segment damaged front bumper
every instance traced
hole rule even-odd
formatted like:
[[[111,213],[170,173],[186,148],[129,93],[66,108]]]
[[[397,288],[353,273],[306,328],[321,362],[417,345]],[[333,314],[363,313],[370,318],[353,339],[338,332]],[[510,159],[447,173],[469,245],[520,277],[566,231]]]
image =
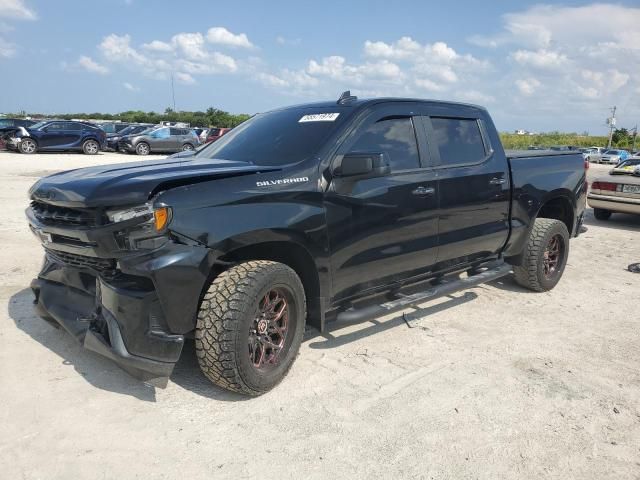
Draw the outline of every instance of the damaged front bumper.
[[[40,273],[31,285],[35,298],[36,312],[45,320],[61,326],[86,348],[110,359],[133,376],[154,386],[165,387],[183,348],[184,335],[194,330],[199,298],[211,268],[211,251],[197,244],[189,245],[168,239],[158,248],[147,251],[118,252],[120,256],[114,259],[108,252],[117,250],[112,243],[117,225],[100,226],[89,229],[56,228],[39,222],[32,211],[27,211],[31,227],[45,247],[45,259]]]
[[[160,332],[153,332],[154,337],[147,340],[154,343],[154,349],[162,352],[163,361],[131,354],[124,340],[121,324],[124,319],[122,307],[125,307],[124,312],[136,307],[136,301],[125,295],[111,293],[107,295],[99,294],[95,297],[84,292],[63,285],[38,278],[32,281],[31,287],[35,297],[34,303],[39,316],[48,321],[61,326],[85,348],[110,359],[134,377],[155,386],[164,388],[182,349],[184,339],[183,335],[170,335]],[[117,320],[111,310],[120,311],[121,321]],[[100,291],[108,291],[109,287],[103,286]],[[103,303],[108,303],[111,309],[107,308]]]

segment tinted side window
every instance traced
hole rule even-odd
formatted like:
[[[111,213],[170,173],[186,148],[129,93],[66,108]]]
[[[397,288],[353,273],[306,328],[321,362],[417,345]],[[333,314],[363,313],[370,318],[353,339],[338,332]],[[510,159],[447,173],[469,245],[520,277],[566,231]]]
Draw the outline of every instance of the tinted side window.
[[[61,131],[66,129],[66,128],[64,123],[52,123],[45,127],[48,132]]]
[[[412,119],[407,117],[405,118],[391,118],[383,119],[368,127],[361,135],[351,149],[352,152],[375,153],[385,153],[389,160],[392,171],[419,168],[420,164],[416,139]]]
[[[183,132],[179,129],[175,128],[170,128],[170,135],[172,136],[181,135],[182,133]]]
[[[75,131],[82,130],[82,124],[74,122],[66,122],[64,125],[64,129],[66,130],[70,130]]]
[[[435,136],[434,140],[439,150],[442,165],[449,165],[479,162],[485,158],[486,154],[480,130],[477,120],[473,119],[442,118],[432,117],[431,120]]]

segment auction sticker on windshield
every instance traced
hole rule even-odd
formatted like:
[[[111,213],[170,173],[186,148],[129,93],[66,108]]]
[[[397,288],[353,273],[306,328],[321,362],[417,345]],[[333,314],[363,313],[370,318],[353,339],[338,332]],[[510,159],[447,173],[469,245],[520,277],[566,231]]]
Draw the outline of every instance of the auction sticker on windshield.
[[[312,122],[335,121],[339,115],[339,113],[321,113],[319,114],[313,114],[305,115],[299,119],[299,123]]]

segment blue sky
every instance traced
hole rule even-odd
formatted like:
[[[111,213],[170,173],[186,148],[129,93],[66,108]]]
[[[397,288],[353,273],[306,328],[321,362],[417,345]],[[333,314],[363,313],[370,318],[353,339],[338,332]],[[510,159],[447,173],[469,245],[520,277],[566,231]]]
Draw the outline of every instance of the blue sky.
[[[210,106],[238,113],[252,113],[283,105],[334,98],[346,88],[361,96],[405,96],[466,101],[488,107],[501,131],[522,128],[535,131],[562,130],[605,134],[604,121],[611,106],[618,106],[618,125],[631,127],[640,122],[640,10],[636,2],[598,3],[570,2],[541,4],[534,2],[323,1],[233,2],[138,0],[82,1],[0,0],[0,111],[75,112],[117,112],[132,109],[161,111],[172,104],[170,78],[174,77],[177,109],[203,110]]]

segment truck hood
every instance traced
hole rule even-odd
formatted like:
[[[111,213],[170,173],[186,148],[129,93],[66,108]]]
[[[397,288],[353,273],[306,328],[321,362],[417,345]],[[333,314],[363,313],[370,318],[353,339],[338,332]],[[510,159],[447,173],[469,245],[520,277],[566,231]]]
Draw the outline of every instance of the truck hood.
[[[31,187],[29,194],[32,199],[67,207],[88,207],[128,205],[144,203],[155,193],[175,187],[212,180],[269,171],[279,170],[277,167],[258,166],[250,163],[224,160],[191,158],[183,159],[178,158],[155,161],[143,161],[84,168],[61,172],[42,178]]]

